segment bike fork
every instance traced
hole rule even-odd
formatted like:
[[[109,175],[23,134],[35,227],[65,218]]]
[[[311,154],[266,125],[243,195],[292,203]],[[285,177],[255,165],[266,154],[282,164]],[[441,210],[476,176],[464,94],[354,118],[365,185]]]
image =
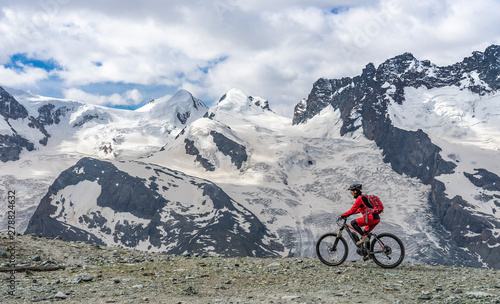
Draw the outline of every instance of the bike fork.
[[[336,248],[338,244],[339,240],[342,235],[343,229],[340,229],[338,233],[337,232],[337,236],[334,243],[332,247],[332,251],[334,251]]]

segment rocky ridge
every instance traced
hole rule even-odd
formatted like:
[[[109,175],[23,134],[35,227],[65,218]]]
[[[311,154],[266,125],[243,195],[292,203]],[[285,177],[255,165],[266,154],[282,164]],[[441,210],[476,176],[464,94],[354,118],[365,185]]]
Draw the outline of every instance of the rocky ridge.
[[[64,270],[42,272],[28,271],[15,273],[15,296],[9,295],[6,287],[10,273],[1,273],[4,284],[0,294],[3,303],[153,303],[353,303],[500,303],[500,278],[498,270],[434,266],[404,263],[395,269],[387,270],[380,268],[371,262],[349,261],[338,267],[328,267],[311,258],[251,258],[245,257],[223,258],[219,256],[199,255],[169,255],[158,253],[147,253],[129,249],[108,247],[58,239],[48,239],[32,235],[15,237],[16,264],[46,265],[65,265]],[[10,257],[5,251],[9,241],[6,234],[0,234],[0,262],[6,267]]]
[[[164,167],[150,165],[139,162],[111,162],[88,158],[82,158],[76,165],[64,171],[53,184],[32,217],[25,233],[42,235],[46,237],[62,237],[69,240],[84,241],[99,245],[123,246],[145,250],[166,252],[170,254],[216,252],[225,256],[247,256],[268,257],[275,256],[282,248],[276,241],[277,237],[270,234],[264,225],[256,216],[232,199],[217,185]],[[64,191],[81,187],[79,193],[65,198]],[[190,193],[188,204],[180,200],[184,193]],[[123,171],[125,167],[134,174]],[[147,175],[138,177],[140,171]],[[90,199],[81,201],[82,196]]]
[[[355,132],[361,132],[383,150],[384,162],[389,163],[395,172],[415,178],[432,187],[428,201],[433,211],[437,227],[442,226],[450,233],[452,241],[458,246],[479,254],[490,267],[500,268],[498,237],[492,233],[500,224],[497,217],[489,217],[479,216],[466,208],[470,204],[460,196],[447,197],[445,185],[437,178],[441,175],[452,174],[457,166],[454,162],[445,160],[441,154],[442,148],[436,145],[422,129],[414,131],[404,130],[395,126],[388,112],[389,104],[403,104],[406,100],[405,89],[425,87],[427,90],[445,87],[454,87],[474,93],[479,97],[497,92],[500,87],[500,45],[491,45],[483,52],[475,52],[461,62],[449,66],[439,67],[426,60],[419,60],[408,52],[387,60],[376,68],[371,62],[363,69],[361,74],[352,78],[330,79],[321,78],[315,82],[307,99],[297,104],[294,111],[293,124],[304,124],[330,105],[340,112],[342,126],[339,133],[343,136]],[[488,176],[488,184],[478,183],[470,172],[467,176],[476,186],[486,190],[489,184],[499,183],[500,177],[484,168],[477,168],[478,174]],[[465,237],[467,227],[473,227],[472,232],[477,235],[472,238]],[[496,200],[497,196],[492,196],[488,200]]]

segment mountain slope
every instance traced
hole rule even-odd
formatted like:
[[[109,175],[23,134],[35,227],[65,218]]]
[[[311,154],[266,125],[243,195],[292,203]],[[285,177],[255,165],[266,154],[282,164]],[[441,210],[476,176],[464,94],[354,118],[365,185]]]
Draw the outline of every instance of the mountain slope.
[[[289,120],[278,116],[268,109],[264,109],[251,101],[261,99],[249,96],[238,90],[230,90],[220,103],[211,107],[206,117],[190,125],[160,152],[150,157],[145,161],[187,172],[192,175],[201,176],[215,182],[234,199],[244,205],[261,219],[271,231],[278,234],[289,256],[314,256],[315,241],[322,234],[333,229],[335,217],[349,208],[352,202],[345,188],[351,183],[363,181],[366,190],[381,196],[388,207],[379,231],[394,231],[408,244],[407,259],[446,264],[463,263],[476,263],[474,257],[440,237],[441,230],[436,230],[431,224],[428,200],[431,188],[416,180],[396,173],[389,164],[384,164],[382,151],[360,133],[341,137],[340,111],[328,107],[304,124],[292,125]],[[212,132],[217,132],[245,148],[247,159],[239,168],[217,148]],[[406,189],[406,198],[416,203],[409,206],[407,202],[398,200],[399,189]],[[206,167],[201,160],[206,160],[215,166]],[[199,153],[192,155],[193,146]],[[416,214],[424,214],[425,218],[418,218]]]
[[[11,189],[37,189],[31,198],[19,196],[22,215],[30,215],[39,207],[27,230],[108,244],[119,244],[153,251],[172,250],[169,244],[176,244],[184,251],[225,253],[231,246],[238,249],[230,254],[257,255],[314,256],[315,242],[321,234],[337,229],[333,220],[353,204],[346,188],[349,184],[362,182],[366,193],[379,195],[387,207],[375,232],[389,231],[399,236],[406,244],[406,260],[433,264],[499,268],[499,209],[498,114],[498,46],[492,46],[483,53],[477,52],[462,62],[446,67],[438,67],[427,61],[420,61],[408,53],[389,59],[377,68],[371,63],[357,77],[317,81],[307,99],[297,105],[293,121],[275,114],[266,100],[233,89],[208,109],[184,90],[170,98],[159,98],[137,111],[122,111],[84,105],[74,102],[75,110],[62,101],[43,115],[37,110],[48,102],[30,95],[14,94],[14,99],[27,109],[28,115],[40,123],[49,136],[46,147],[39,141],[47,136],[40,129],[33,138],[25,137],[37,148],[29,152],[23,147],[18,160],[2,163],[2,179],[8,182],[0,191]],[[6,122],[27,125],[28,118],[5,118]],[[192,244],[193,230],[200,232],[199,247]],[[67,105],[71,111],[57,116],[55,110]],[[218,195],[206,194],[205,184]],[[349,259],[359,258],[353,248]],[[182,223],[177,226],[171,215]],[[248,244],[258,251],[249,251]]]
[[[111,162],[88,158],[83,158],[74,166],[62,172],[49,189],[30,221],[26,233],[40,234],[49,237],[61,236],[65,239],[84,241],[111,246],[125,246],[144,250],[165,252],[170,254],[195,253],[217,253],[229,256],[275,256],[281,247],[267,231],[264,225],[250,212],[233,200],[218,187],[210,182],[187,176],[180,172],[161,167],[135,162]]]
[[[499,230],[500,193],[495,187],[487,186],[499,183],[500,167],[498,157],[500,116],[496,115],[500,98],[499,86],[500,58],[500,46],[490,46],[484,53],[478,52],[458,63],[447,67],[438,67],[427,61],[419,61],[408,53],[388,60],[376,68],[371,64],[367,65],[362,74],[353,78],[333,79],[321,79],[316,82],[308,98],[296,106],[293,122],[297,124],[306,122],[328,106],[332,106],[340,111],[342,126],[340,132],[343,136],[355,132],[361,132],[383,150],[385,162],[389,163],[396,172],[417,178],[424,183],[431,186],[430,204],[437,222],[450,232],[453,241],[458,246],[479,254],[482,261],[493,267],[500,268],[500,263],[496,257],[500,255]],[[487,177],[488,182],[477,182]]]

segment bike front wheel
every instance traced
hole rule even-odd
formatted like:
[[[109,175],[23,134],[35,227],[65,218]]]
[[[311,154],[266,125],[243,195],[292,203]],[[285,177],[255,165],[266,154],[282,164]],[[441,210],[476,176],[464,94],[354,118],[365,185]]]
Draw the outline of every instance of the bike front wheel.
[[[316,244],[316,252],[318,257],[320,261],[326,265],[331,266],[337,266],[341,264],[346,260],[348,253],[348,248],[346,240],[342,236],[338,237],[336,233],[327,233],[319,238]]]
[[[400,239],[394,235],[389,233],[382,233],[372,240],[370,248],[371,250],[371,256],[374,262],[379,266],[385,268],[393,268],[399,265],[403,261],[405,253],[404,245]]]

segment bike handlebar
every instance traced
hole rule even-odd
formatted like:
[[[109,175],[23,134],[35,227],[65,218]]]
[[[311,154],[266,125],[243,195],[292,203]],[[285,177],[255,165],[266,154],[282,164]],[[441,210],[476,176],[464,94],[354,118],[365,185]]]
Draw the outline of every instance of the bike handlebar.
[[[347,217],[345,217],[339,216],[336,221],[337,225],[341,227],[342,226],[346,223],[347,219]]]

